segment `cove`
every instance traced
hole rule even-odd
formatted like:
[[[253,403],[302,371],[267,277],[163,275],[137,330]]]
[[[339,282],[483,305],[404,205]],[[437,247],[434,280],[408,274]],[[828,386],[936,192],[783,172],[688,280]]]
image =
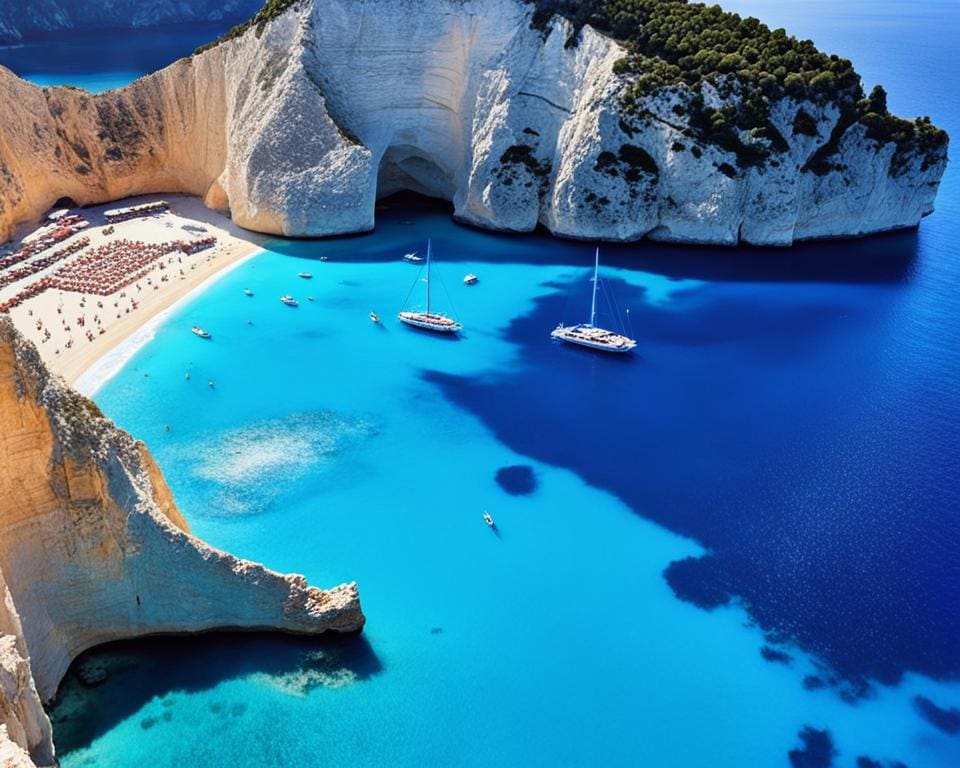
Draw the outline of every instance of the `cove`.
[[[364,674],[318,674],[306,686],[290,685],[310,665],[295,657],[270,675],[242,664],[212,679],[202,674],[203,654],[182,654],[177,675],[126,705],[105,706],[109,682],[84,692],[101,706],[102,719],[75,727],[59,746],[64,765],[225,760],[241,765],[395,764],[533,764],[778,765],[802,745],[803,729],[825,730],[843,758],[899,759],[913,766],[948,766],[957,756],[955,740],[923,718],[912,701],[918,694],[947,709],[958,697],[957,685],[937,669],[911,670],[912,656],[896,656],[897,686],[868,670],[869,689],[849,683],[878,657],[872,635],[842,646],[863,670],[828,652],[850,604],[829,605],[834,593],[812,595],[831,622],[818,627],[805,603],[766,602],[749,569],[693,574],[689,581],[731,599],[706,612],[669,575],[672,564],[761,559],[772,579],[786,569],[815,590],[817,569],[796,566],[818,558],[833,565],[844,590],[861,584],[824,540],[879,560],[890,555],[885,536],[863,537],[864,524],[802,504],[807,474],[817,468],[821,485],[854,471],[866,494],[890,465],[822,462],[820,457],[845,445],[851,433],[825,427],[875,413],[848,402],[892,337],[904,345],[902,376],[917,376],[914,323],[929,307],[913,284],[924,241],[909,233],[852,247],[851,259],[809,259],[792,278],[800,251],[753,253],[762,270],[726,273],[710,251],[639,246],[604,249],[604,278],[630,316],[641,354],[628,361],[586,356],[548,341],[554,323],[580,319],[589,298],[590,246],[540,237],[502,237],[457,226],[445,210],[403,199],[381,208],[375,234],[313,243],[276,241],[177,312],[96,398],[108,415],[149,443],[195,531],[217,545],[325,583],[357,578],[369,621],[362,640],[375,661]],[[399,258],[432,236],[442,302],[467,326],[461,341],[448,342],[391,322],[418,269]],[[534,494],[512,494],[496,481],[500,468],[529,465],[538,481]],[[902,605],[915,590],[879,573],[875,582],[888,601]],[[922,627],[902,625],[899,636],[950,662]],[[954,448],[936,429],[914,437],[931,445],[930,458]],[[188,329],[198,322],[214,334],[213,344],[194,339]],[[926,524],[917,514],[899,521],[902,534]],[[494,514],[501,535],[492,535],[480,516],[485,508]],[[807,416],[787,434],[799,398]],[[287,292],[299,298],[297,310],[276,300]],[[135,666],[159,664],[146,648]],[[476,287],[461,284],[467,271],[481,276]],[[371,308],[387,321],[379,328],[366,317]],[[195,662],[200,685],[185,683]],[[127,690],[122,669],[112,690]],[[771,647],[791,658],[769,661]],[[782,547],[768,543],[780,525]],[[861,269],[872,254],[876,270]]]

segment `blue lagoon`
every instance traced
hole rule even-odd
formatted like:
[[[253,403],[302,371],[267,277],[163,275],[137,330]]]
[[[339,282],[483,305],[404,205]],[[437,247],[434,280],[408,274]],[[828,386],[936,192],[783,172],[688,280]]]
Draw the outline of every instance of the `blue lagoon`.
[[[556,323],[583,323],[590,298],[594,245],[534,235],[507,237],[459,226],[443,205],[404,196],[385,200],[370,235],[315,241],[276,240],[168,317],[148,344],[94,394],[105,413],[151,447],[195,533],[215,545],[321,584],[358,581],[368,622],[362,637],[312,641],[254,634],[126,643],[98,649],[76,664],[51,714],[63,767],[207,764],[244,766],[409,765],[828,766],[943,768],[960,765],[959,537],[960,465],[960,174],[949,167],[934,214],[916,231],[778,250],[668,247],[648,243],[603,247],[604,279],[630,317],[633,355],[604,357],[550,341]],[[960,136],[952,42],[960,33],[960,11],[952,3],[780,3],[737,0],[725,4],[853,58],[868,85],[882,80],[900,114],[934,110],[935,123]],[[465,328],[456,339],[423,334],[393,321],[417,269],[401,259],[430,238],[449,305]],[[211,332],[209,342],[190,335],[195,324]],[[287,293],[300,301],[295,311],[277,301]]]
[[[918,370],[921,345],[939,345],[922,279],[943,280],[955,266],[929,249],[937,227],[851,244],[803,246],[788,252],[748,251],[732,267],[729,252],[645,246],[606,248],[607,283],[630,313],[639,353],[632,360],[602,358],[549,341],[556,320],[578,321],[589,302],[592,248],[542,237],[501,237],[460,227],[433,206],[392,201],[369,236],[317,242],[275,242],[174,315],[96,398],[110,416],[150,444],[198,536],[324,584],[357,578],[369,620],[363,641],[291,650],[287,641],[261,638],[256,658],[231,665],[206,647],[171,655],[130,647],[104,653],[136,658],[92,693],[70,688],[64,695],[102,699],[100,714],[84,727],[64,728],[53,711],[65,766],[222,760],[242,765],[522,764],[781,765],[804,727],[827,731],[839,755],[946,767],[960,757],[956,740],[919,716],[913,697],[949,704],[960,691],[936,664],[951,663],[949,625],[938,602],[950,588],[948,559],[925,546],[929,526],[950,525],[950,476],[929,484],[959,454],[948,416],[918,422],[917,375],[947,384],[959,361],[945,351]],[[369,310],[392,319],[415,269],[401,260],[430,234],[440,275],[465,329],[458,341],[427,335],[394,323],[371,324]],[[151,685],[132,708],[122,694],[142,669],[178,667],[174,679],[189,680],[192,663],[203,685]],[[904,573],[919,580],[936,567],[946,581],[924,595],[901,588]],[[520,490],[497,483],[498,470],[529,466],[535,483]],[[923,628],[895,612],[929,600],[931,613]],[[193,323],[213,332],[213,344],[191,338]],[[275,300],[288,292],[302,301],[295,312]],[[482,511],[494,513],[498,534],[483,525]],[[864,573],[864,564],[879,560],[890,568]],[[475,287],[461,284],[469,271],[482,277]],[[240,639],[218,639],[225,653]],[[212,655],[220,672],[205,676]],[[939,406],[957,408],[956,392]],[[311,653],[336,659],[318,665]]]

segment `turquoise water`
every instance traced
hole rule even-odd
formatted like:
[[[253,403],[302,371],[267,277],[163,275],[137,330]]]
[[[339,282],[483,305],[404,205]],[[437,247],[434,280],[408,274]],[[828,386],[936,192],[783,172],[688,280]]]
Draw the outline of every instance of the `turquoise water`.
[[[53,720],[62,765],[502,765],[813,766],[831,763],[816,751],[826,733],[838,766],[948,767],[960,764],[960,739],[953,734],[960,698],[958,467],[960,459],[959,183],[951,167],[934,214],[916,233],[775,251],[666,248],[649,244],[603,250],[605,283],[629,315],[640,353],[625,361],[555,347],[547,337],[555,322],[580,320],[588,307],[592,247],[538,236],[507,238],[458,227],[444,211],[413,201],[393,201],[372,235],[319,242],[275,242],[170,317],[150,343],[95,396],[108,415],[150,445],[196,533],[216,545],[325,585],[357,579],[369,623],[362,637],[333,642],[227,636],[118,645],[92,657],[111,674],[95,689],[68,678]],[[895,111],[924,114],[960,136],[950,45],[960,12],[947,3],[742,3],[743,8],[852,57],[868,82],[885,82]],[[445,289],[437,299],[467,326],[460,342],[401,328],[392,318],[418,273],[398,256],[421,245],[431,235]],[[534,490],[496,482],[499,469],[531,467]],[[188,332],[198,322],[215,335],[205,343]],[[302,301],[297,310],[276,301],[288,291]],[[485,509],[498,520],[496,536],[480,519]],[[481,276],[474,288],[460,282],[468,271]],[[386,321],[378,328],[366,318],[372,308]]]
[[[129,765],[142,758],[157,766],[214,759],[236,765],[618,764],[742,766],[782,764],[803,725],[828,728],[840,754],[908,759],[911,766],[947,766],[960,758],[958,744],[917,717],[910,698],[920,692],[939,702],[958,698],[958,686],[908,676],[898,689],[879,689],[853,707],[831,690],[807,691],[801,679],[820,671],[788,642],[789,666],[761,659],[764,635],[736,605],[707,612],[677,600],[661,574],[670,562],[702,552],[696,543],[670,533],[572,472],[521,456],[499,441],[476,416],[450,402],[424,372],[494,380],[527,365],[506,330],[545,296],[559,298],[561,319],[572,320],[586,308],[590,248],[536,237],[506,239],[457,227],[443,212],[405,208],[382,212],[376,235],[321,243],[283,243],[242,265],[163,325],[154,340],[96,398],[109,414],[151,445],[197,534],[240,555],[305,574],[317,585],[357,579],[369,621],[365,634],[376,672],[353,675],[348,652],[343,673],[304,684],[299,662],[273,673],[228,670],[200,690],[155,688],[133,712],[104,714],[110,729],[89,743],[89,733],[103,726],[80,727],[63,765]],[[439,293],[468,326],[463,341],[448,341],[398,326],[391,318],[419,270],[396,257],[414,247],[429,231],[448,295]],[[654,376],[655,355],[624,364],[552,347],[544,325],[531,343],[558,360],[575,360],[585,385],[578,397],[566,400],[544,369],[537,395],[548,402],[557,420],[576,420],[583,397],[606,398],[605,376]],[[610,266],[604,274],[623,296],[641,290],[644,304],[669,312],[682,311],[687,296],[703,302],[713,287],[710,282]],[[538,484],[531,496],[510,496],[493,479],[499,467],[532,465]],[[888,287],[784,285],[809,299],[851,291],[865,304],[883,301]],[[644,425],[608,423],[594,427],[615,441],[644,442]],[[738,283],[714,288],[754,302],[768,287]],[[492,535],[480,517],[485,508],[494,513],[501,535]],[[212,344],[189,336],[195,322],[214,333]],[[276,300],[289,291],[302,301],[294,311]],[[475,288],[459,282],[469,270],[482,276]],[[372,308],[388,321],[377,328],[365,316]],[[113,696],[129,684],[118,672]],[[315,274],[309,283],[295,277],[304,268]],[[632,482],[649,482],[640,464]]]

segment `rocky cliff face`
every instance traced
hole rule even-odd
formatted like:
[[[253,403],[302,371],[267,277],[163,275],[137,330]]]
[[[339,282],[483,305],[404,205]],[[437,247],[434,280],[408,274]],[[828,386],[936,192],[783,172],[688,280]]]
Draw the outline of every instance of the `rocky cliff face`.
[[[3,576],[0,571],[0,767],[17,768],[38,765],[50,765],[54,763],[54,756],[50,724],[44,711],[33,679],[21,623]]]
[[[613,66],[626,53],[617,43],[586,26],[572,47],[570,22],[556,16],[542,28],[532,28],[533,7],[518,0],[304,0],[272,20],[117,92],[94,96],[70,89],[37,89],[0,70],[0,100],[15,106],[0,123],[0,237],[9,237],[15,223],[35,218],[64,195],[84,204],[149,192],[183,192],[202,196],[209,205],[229,209],[240,226],[277,235],[318,236],[372,229],[376,198],[404,188],[453,201],[457,217],[482,227],[526,232],[541,223],[558,235],[576,238],[785,245],[804,238],[854,235],[912,226],[932,210],[947,152],[898,152],[895,144],[869,138],[859,123],[845,128],[837,105],[782,100],[773,106],[772,121],[786,142],[773,163],[740,169],[735,154],[691,137],[688,106],[694,97],[716,107],[741,98],[733,88],[722,96],[707,83],[695,94],[688,89],[665,89],[646,97],[627,114],[622,96],[629,83]],[[812,170],[811,160],[827,152],[830,161]],[[806,129],[795,130],[802,109]]]
[[[196,21],[242,20],[253,14],[261,5],[260,0],[191,0],[187,2],[170,2],[164,0],[64,0],[5,0],[0,7],[0,43],[14,42],[40,34],[63,30],[136,28]]]
[[[38,703],[51,698],[71,661],[85,649],[112,640],[146,634],[201,631],[216,628],[272,629],[308,633],[360,630],[365,622],[354,583],[326,591],[310,587],[302,576],[282,575],[212,548],[190,534],[157,467],[143,445],[112,425],[90,402],[47,373],[34,347],[20,337],[8,319],[0,319],[0,765],[25,760],[24,753],[43,766],[54,761],[49,724]]]

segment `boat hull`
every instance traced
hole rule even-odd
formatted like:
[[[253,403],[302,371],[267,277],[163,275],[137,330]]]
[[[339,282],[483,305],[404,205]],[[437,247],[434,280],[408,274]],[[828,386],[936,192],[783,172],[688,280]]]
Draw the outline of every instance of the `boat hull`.
[[[402,322],[413,327],[438,333],[450,334],[459,332],[462,328],[461,324],[451,321],[443,322],[431,319],[427,317],[422,313],[412,313],[402,312],[398,314],[398,319]]]
[[[570,331],[576,331],[578,327],[562,327],[554,330],[551,334],[552,339],[598,351],[615,354],[622,354],[632,351],[636,346],[636,342],[631,339],[614,334],[616,338],[625,340],[623,342],[616,344],[574,335]]]

